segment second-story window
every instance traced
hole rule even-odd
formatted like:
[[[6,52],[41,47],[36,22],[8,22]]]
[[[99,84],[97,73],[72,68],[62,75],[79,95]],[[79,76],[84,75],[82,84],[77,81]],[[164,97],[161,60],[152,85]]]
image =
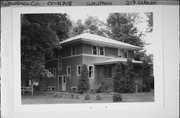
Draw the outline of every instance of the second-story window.
[[[72,46],[71,51],[71,55],[76,55],[76,46]]]
[[[100,45],[99,50],[99,55],[103,55],[104,56],[105,55],[105,51],[104,47],[101,47]]]
[[[61,71],[62,71],[62,56],[58,56],[58,70]]]
[[[93,55],[97,55],[98,53],[98,47],[96,46],[92,46],[92,53]]]

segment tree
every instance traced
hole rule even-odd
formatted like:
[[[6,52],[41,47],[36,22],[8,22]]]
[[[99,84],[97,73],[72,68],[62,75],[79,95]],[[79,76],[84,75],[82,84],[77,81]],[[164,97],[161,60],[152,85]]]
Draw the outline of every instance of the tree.
[[[151,88],[151,80],[154,78],[151,78],[150,73],[150,64],[149,66],[148,61],[145,61],[144,59],[142,68],[143,78],[143,86],[144,84],[143,91],[145,92],[149,92]]]
[[[78,88],[78,92],[82,94],[88,91],[90,87],[88,74],[88,70],[86,65],[84,63],[81,67],[81,75],[79,81]]]
[[[113,84],[114,92],[119,92],[120,90],[120,81],[122,78],[122,64],[121,63],[117,63],[115,67],[115,74],[113,78]]]
[[[90,16],[88,16],[83,24],[82,20],[78,20],[76,24],[74,26],[72,30],[72,36],[75,36],[86,32],[87,34],[87,32],[92,34],[96,34],[102,36],[107,36],[105,28],[106,27],[108,26],[103,22],[101,21],[96,17]]]
[[[138,17],[138,14],[133,14],[117,13],[114,13],[110,14],[107,20],[107,23],[110,29],[109,36],[113,39],[123,42],[138,46],[142,47],[144,46],[144,42],[141,39],[141,38],[143,34],[140,31],[139,33],[137,29],[134,25],[135,22]]]
[[[21,17],[21,58],[22,80],[26,80],[25,81],[34,79],[35,78],[41,78],[42,71],[43,72],[49,72],[45,70],[45,55],[53,56],[53,49],[56,48],[60,48],[59,44],[58,46],[57,44],[61,41],[67,38],[68,38],[68,33],[71,27],[71,23],[69,19],[68,18],[67,14],[22,14]]]
[[[151,12],[146,12],[145,15],[146,15],[148,19],[147,20],[148,25],[146,31],[147,32],[152,32],[153,30],[153,13]]]
[[[120,82],[121,90],[122,93],[131,93],[135,92],[135,75],[134,68],[132,63],[132,59],[127,59],[125,73],[125,75],[124,80],[123,78]]]

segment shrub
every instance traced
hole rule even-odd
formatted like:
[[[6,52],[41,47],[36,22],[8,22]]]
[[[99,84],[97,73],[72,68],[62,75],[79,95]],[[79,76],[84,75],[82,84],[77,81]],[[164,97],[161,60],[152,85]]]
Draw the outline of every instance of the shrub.
[[[87,94],[86,92],[84,100],[85,99],[86,100],[90,100],[90,96],[88,92]]]
[[[96,94],[96,100],[101,100],[102,98],[103,97],[99,95],[101,94]]]
[[[115,76],[113,78],[113,84],[114,92],[118,92],[119,90],[120,85],[119,82],[122,77],[122,64],[121,63],[117,63],[115,67]]]
[[[134,81],[135,75],[132,63],[132,60],[129,59],[128,58],[125,66],[123,66],[125,70],[124,74],[124,78],[122,75],[122,65],[121,63],[117,63],[116,66],[115,77],[114,75],[113,82],[114,92],[123,93],[131,93],[135,92],[135,85]]]
[[[94,91],[97,93],[102,93],[103,91],[103,90],[102,86],[100,86]]]
[[[87,67],[84,63],[81,68],[81,75],[79,81],[78,87],[78,91],[81,95],[82,94],[88,91],[90,86],[89,82],[88,71]]]
[[[121,102],[122,100],[122,94],[118,93],[115,93],[113,96],[113,102]]]

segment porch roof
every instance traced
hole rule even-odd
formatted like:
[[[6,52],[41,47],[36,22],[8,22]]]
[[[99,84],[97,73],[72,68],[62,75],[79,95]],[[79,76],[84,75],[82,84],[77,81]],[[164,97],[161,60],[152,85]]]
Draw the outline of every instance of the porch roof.
[[[94,63],[94,65],[102,65],[111,64],[115,64],[119,62],[127,62],[127,58],[114,58],[112,59],[108,59],[99,61]],[[141,64],[142,64],[142,61],[137,61],[133,59],[132,58],[132,63]]]

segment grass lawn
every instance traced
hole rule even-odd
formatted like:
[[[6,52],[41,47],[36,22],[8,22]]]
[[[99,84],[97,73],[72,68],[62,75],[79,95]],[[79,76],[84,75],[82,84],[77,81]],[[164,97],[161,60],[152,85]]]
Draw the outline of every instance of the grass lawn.
[[[56,97],[54,93],[37,93],[33,95],[27,94],[23,95],[22,98],[22,104],[54,104],[71,103],[111,103],[113,102],[112,95],[113,97],[114,93],[100,93],[100,96],[103,98],[100,100],[96,100],[96,94],[94,93],[90,93],[90,100],[85,100],[85,94],[74,94],[75,97],[74,98],[71,97],[71,93],[57,93]],[[122,94],[123,103],[124,102],[153,102],[154,100],[154,92],[145,92],[141,93],[131,93]],[[58,97],[59,94],[62,97]],[[78,96],[78,100],[76,97],[76,96]]]

